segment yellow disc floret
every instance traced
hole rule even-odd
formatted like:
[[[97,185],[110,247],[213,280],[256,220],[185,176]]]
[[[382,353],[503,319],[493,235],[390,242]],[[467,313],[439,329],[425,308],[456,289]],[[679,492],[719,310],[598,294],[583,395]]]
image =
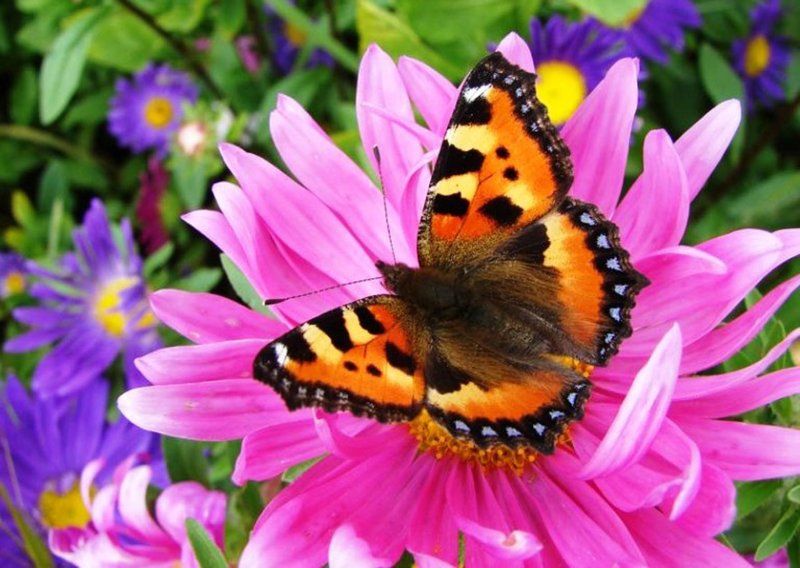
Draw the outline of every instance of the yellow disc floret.
[[[119,338],[124,334],[127,324],[127,317],[121,306],[122,300],[121,294],[138,281],[135,277],[120,277],[110,281],[99,290],[94,300],[93,309],[93,315],[100,324],[109,335]]]
[[[547,108],[551,121],[557,125],[564,124],[573,114],[586,97],[588,91],[586,81],[580,70],[575,66],[569,63],[558,61],[546,61],[537,66],[536,71],[538,75],[536,86],[538,97]]]
[[[11,271],[5,278],[2,289],[4,295],[9,296],[21,293],[25,290],[26,282],[25,276],[20,271]]]
[[[765,36],[758,35],[749,40],[746,47],[744,57],[744,69],[746,74],[750,77],[754,77],[760,75],[768,67],[771,56],[771,48],[769,42]]]
[[[70,527],[83,528],[90,522],[90,515],[82,499],[78,482],[76,481],[67,492],[60,492],[51,487],[46,488],[39,496],[38,507],[42,524],[46,527],[52,529],[62,529]]]
[[[151,97],[145,106],[144,111],[145,120],[150,127],[158,129],[164,128],[171,122],[174,112],[172,101],[164,97]]]
[[[302,47],[305,43],[306,39],[306,35],[304,31],[288,22],[284,24],[284,34],[286,38],[289,43],[296,47]]]

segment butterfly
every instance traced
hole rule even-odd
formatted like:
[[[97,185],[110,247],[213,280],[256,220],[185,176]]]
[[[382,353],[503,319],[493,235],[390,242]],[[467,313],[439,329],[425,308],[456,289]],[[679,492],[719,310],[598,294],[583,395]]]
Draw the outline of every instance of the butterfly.
[[[566,196],[572,181],[570,153],[535,94],[535,77],[495,52],[478,63],[465,79],[434,168],[418,234],[419,268],[381,262],[376,263],[390,294],[373,296],[333,309],[297,327],[265,346],[254,359],[254,377],[272,387],[291,409],[317,406],[329,411],[346,411],[383,422],[407,422],[425,411],[455,437],[485,447],[495,444],[531,447],[550,454],[568,422],[581,418],[591,385],[573,364],[603,365],[618,351],[621,340],[631,335],[630,316],[638,292],[649,282],[632,267],[628,253],[621,247],[617,227],[594,206]]]

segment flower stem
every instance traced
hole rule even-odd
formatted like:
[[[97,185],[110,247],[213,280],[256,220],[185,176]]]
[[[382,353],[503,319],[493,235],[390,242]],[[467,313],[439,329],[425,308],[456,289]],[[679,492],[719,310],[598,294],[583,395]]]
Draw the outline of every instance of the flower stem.
[[[191,69],[201,80],[216,98],[220,99],[224,98],[224,94],[214,81],[208,72],[198,59],[194,51],[184,42],[170,33],[159,24],[154,17],[147,12],[143,10],[129,0],[115,0],[122,6],[138,18],[152,29],[160,36],[179,54],[184,58]]]
[[[112,165],[104,160],[99,159],[83,148],[76,146],[65,140],[46,131],[18,124],[0,124],[0,137],[3,137],[33,143],[38,145],[55,149],[70,157],[83,161],[93,163],[101,166],[109,170],[113,169]]]
[[[263,5],[255,0],[247,0],[245,6],[248,19],[251,23],[252,31],[257,46],[261,56],[274,65],[274,57],[266,33],[266,19],[264,13]]]
[[[302,11],[286,0],[267,0],[267,2],[279,16],[297,28],[305,34],[309,42],[325,50],[344,68],[354,73],[358,71],[358,59],[356,55],[334,38],[324,25],[320,25],[312,20]]]

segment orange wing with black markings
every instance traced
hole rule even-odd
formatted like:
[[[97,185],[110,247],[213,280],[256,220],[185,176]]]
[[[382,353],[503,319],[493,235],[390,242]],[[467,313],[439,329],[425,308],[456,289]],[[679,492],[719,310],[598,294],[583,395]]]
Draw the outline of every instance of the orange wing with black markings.
[[[421,367],[413,355],[410,341],[398,319],[399,301],[391,296],[374,296],[327,312],[290,331],[266,346],[254,360],[254,376],[277,391],[290,409],[309,406],[321,407],[328,411],[346,410],[356,415],[371,417],[383,422],[408,420],[417,414],[421,407],[425,390]]]
[[[418,245],[421,264],[436,264],[436,257],[447,254],[447,244],[457,240],[468,241],[499,232],[512,232],[540,218],[559,204],[566,194],[572,182],[572,170],[568,149],[549,120],[545,109],[535,96],[535,76],[510,63],[499,53],[494,53],[480,62],[465,80],[434,169],[421,225]]]

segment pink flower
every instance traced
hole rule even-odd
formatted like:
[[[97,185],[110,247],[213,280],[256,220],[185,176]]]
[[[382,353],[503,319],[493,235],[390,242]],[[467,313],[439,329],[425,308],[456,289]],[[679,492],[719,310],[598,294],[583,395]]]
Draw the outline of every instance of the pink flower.
[[[225,495],[217,491],[209,491],[197,482],[181,482],[168,486],[155,501],[155,518],[150,514],[146,492],[152,476],[151,467],[144,465],[134,466],[132,458],[116,468],[112,483],[98,489],[93,485],[96,476],[104,465],[100,459],[87,465],[81,476],[81,495],[91,516],[91,523],[84,529],[71,528],[50,531],[50,548],[58,556],[82,568],[157,566],[168,568],[178,565],[189,568],[198,566],[185,526],[186,519],[193,519],[200,523],[220,547],[223,541],[226,501]]]
[[[331,415],[306,409],[288,413],[275,392],[252,379],[252,360],[264,344],[298,323],[343,303],[385,291],[376,280],[276,304],[276,321],[219,296],[164,290],[153,295],[153,308],[160,319],[198,345],[163,349],[137,360],[140,371],[155,385],[127,392],[118,400],[122,412],[139,426],[170,435],[205,440],[244,439],[233,481],[263,480],[312,457],[329,454],[276,497],[264,511],[242,556],[241,566],[391,565],[406,548],[422,567],[457,564],[460,532],[465,538],[466,566],[510,566],[747,565],[739,556],[712,538],[730,525],[734,514],[734,480],[752,480],[800,474],[800,431],[721,420],[800,390],[800,372],[795,368],[762,375],[798,334],[792,334],[760,361],[739,371],[699,378],[695,375],[728,359],[751,340],[800,282],[799,276],[776,287],[747,312],[724,324],[723,319],[768,272],[800,251],[800,231],[739,230],[694,247],[680,245],[691,203],[721,158],[738,125],[741,111],[735,100],[717,106],[674,143],[665,131],[650,132],[645,143],[643,173],[620,200],[637,99],[637,62],[629,59],[618,61],[562,129],[576,168],[571,195],[595,204],[616,223],[638,269],[653,282],[638,298],[632,321],[635,331],[608,367],[595,369],[590,378],[595,385],[583,420],[570,426],[569,440],[549,456],[483,454],[435,438],[425,424],[381,425],[345,414]],[[369,177],[353,163],[295,101],[281,96],[269,122],[273,139],[294,180],[263,160],[228,144],[221,147],[222,157],[242,187],[219,183],[213,189],[221,211],[195,211],[184,218],[233,259],[263,298],[282,297],[378,274],[374,261],[391,259],[380,194]],[[397,261],[415,265],[417,226],[434,158],[457,96],[457,88],[421,62],[402,57],[397,65],[375,45],[364,56],[358,78],[357,111],[364,149],[376,170],[373,147],[378,145]],[[498,47],[512,62],[531,69],[530,52],[520,38],[512,34]],[[428,126],[415,123],[412,102]]]

